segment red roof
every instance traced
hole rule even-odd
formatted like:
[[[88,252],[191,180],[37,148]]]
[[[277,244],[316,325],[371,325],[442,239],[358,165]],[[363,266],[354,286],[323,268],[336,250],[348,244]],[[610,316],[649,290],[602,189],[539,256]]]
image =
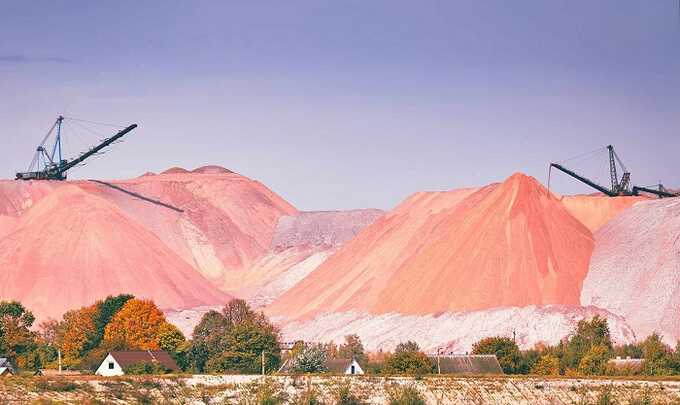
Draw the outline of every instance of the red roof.
[[[109,353],[123,369],[134,364],[149,362],[158,362],[164,367],[174,372],[179,372],[180,370],[173,358],[165,351],[143,351],[113,351]]]

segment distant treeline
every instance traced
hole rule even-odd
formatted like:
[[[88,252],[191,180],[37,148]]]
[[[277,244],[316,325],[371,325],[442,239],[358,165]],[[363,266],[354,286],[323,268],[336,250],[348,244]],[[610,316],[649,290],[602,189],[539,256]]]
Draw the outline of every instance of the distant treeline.
[[[414,341],[398,344],[394,352],[366,353],[358,335],[347,335],[343,344],[326,343],[308,344],[299,341],[292,349],[283,351],[279,331],[263,313],[254,312],[244,300],[233,299],[220,311],[210,311],[204,315],[188,340],[177,327],[169,323],[153,302],[124,294],[108,297],[89,306],[66,312],[60,320],[49,320],[39,324],[36,331],[32,330],[35,318],[21,303],[14,301],[0,301],[0,357],[6,357],[22,371],[58,367],[59,353],[63,368],[94,371],[110,350],[166,350],[186,373],[261,373],[263,364],[267,373],[277,372],[285,363],[285,372],[317,373],[326,371],[327,360],[355,358],[368,374],[426,374],[434,372],[433,363]],[[557,345],[538,345],[530,350],[521,350],[512,339],[505,337],[488,337],[474,344],[472,354],[496,354],[504,373],[511,374],[572,375],[665,375],[680,374],[680,345],[673,349],[664,343],[656,332],[637,344],[613,345],[606,319],[597,316],[591,319],[580,321],[574,331]],[[628,367],[608,361],[616,357],[645,359]],[[157,373],[162,370],[140,367],[130,372]]]

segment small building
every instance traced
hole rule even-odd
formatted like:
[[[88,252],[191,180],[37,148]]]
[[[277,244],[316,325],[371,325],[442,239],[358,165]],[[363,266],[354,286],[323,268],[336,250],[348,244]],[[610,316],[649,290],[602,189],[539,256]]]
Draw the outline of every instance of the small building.
[[[57,369],[39,369],[34,372],[34,376],[46,376],[50,377],[61,376],[73,376],[82,375],[83,372],[76,370],[67,370],[65,369],[60,371]]]
[[[354,358],[350,359],[336,359],[328,359],[324,364],[327,371],[331,373],[339,374],[352,375],[363,375],[364,371],[359,364]]]
[[[15,374],[15,370],[8,358],[0,358],[0,376],[11,375]]]
[[[636,374],[644,372],[645,363],[645,359],[628,357],[624,358],[618,356],[615,358],[609,359],[607,363],[607,367],[612,373],[631,374]]]
[[[120,376],[125,374],[124,370],[128,367],[136,364],[147,363],[158,364],[165,368],[174,372],[179,372],[180,369],[170,355],[165,351],[117,351],[109,352],[96,371],[96,375],[109,376]]]
[[[454,354],[452,355],[444,355],[430,358],[436,371],[441,374],[470,374],[474,375],[493,374],[504,374],[496,355],[480,355]]]

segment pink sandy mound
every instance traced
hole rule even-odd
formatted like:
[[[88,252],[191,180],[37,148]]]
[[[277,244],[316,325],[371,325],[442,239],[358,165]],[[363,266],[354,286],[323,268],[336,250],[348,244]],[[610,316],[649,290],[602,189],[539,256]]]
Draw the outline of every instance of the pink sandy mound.
[[[191,173],[183,169],[171,169],[155,176],[103,183],[88,182],[79,185],[84,189],[113,203],[134,221],[144,227],[164,242],[168,247],[222,290],[231,291],[245,287],[244,272],[268,252],[280,216],[296,214],[298,210],[260,183],[222,168],[213,167],[198,169]]]
[[[267,308],[268,314],[307,319],[323,313],[353,310],[375,314],[394,312],[405,314],[430,314],[445,311],[465,311],[504,306],[518,306],[552,304],[577,305],[593,246],[593,239],[590,231],[571,215],[560,202],[533,178],[516,173],[501,184],[494,184],[477,190],[469,189],[438,193],[419,193],[408,199],[393,211],[375,222],[322,264],[319,268]]]
[[[218,290],[145,228],[136,224],[114,205],[71,184],[61,183],[60,187],[37,203],[21,217],[14,231],[0,240],[0,296],[4,299],[15,299],[20,301],[40,318],[61,316],[66,310],[89,304],[110,294],[131,293],[139,297],[151,298],[162,308],[187,308],[201,305],[222,303],[229,299],[228,295]]]
[[[645,197],[618,197],[614,198],[602,195],[578,195],[574,196],[564,196],[561,200],[567,210],[593,232],[597,231],[600,227],[623,212],[637,202],[649,200]]]
[[[680,197],[638,203],[605,225],[595,233],[596,243],[588,275],[584,282],[581,298],[582,305],[596,305],[623,316],[634,329],[639,337],[644,338],[655,330],[663,334],[667,341],[674,345],[680,336]]]

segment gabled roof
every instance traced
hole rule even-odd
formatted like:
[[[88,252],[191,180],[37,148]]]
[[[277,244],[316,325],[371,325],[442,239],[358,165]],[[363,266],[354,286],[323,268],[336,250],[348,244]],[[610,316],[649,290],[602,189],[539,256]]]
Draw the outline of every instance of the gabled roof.
[[[10,372],[14,373],[14,368],[12,364],[8,358],[3,357],[1,358],[0,359],[0,367],[9,369]]]
[[[353,361],[353,359],[348,359],[337,358],[333,359],[329,359],[323,364],[328,372],[336,373],[340,374],[344,373],[349,368]]]
[[[503,374],[502,369],[495,355],[448,355],[439,357],[439,366],[442,374]],[[431,359],[436,369],[437,365],[437,357],[431,357]]]
[[[134,364],[152,362],[157,362],[167,369],[178,373],[180,369],[170,355],[165,351],[113,351],[109,353],[123,369]]]

